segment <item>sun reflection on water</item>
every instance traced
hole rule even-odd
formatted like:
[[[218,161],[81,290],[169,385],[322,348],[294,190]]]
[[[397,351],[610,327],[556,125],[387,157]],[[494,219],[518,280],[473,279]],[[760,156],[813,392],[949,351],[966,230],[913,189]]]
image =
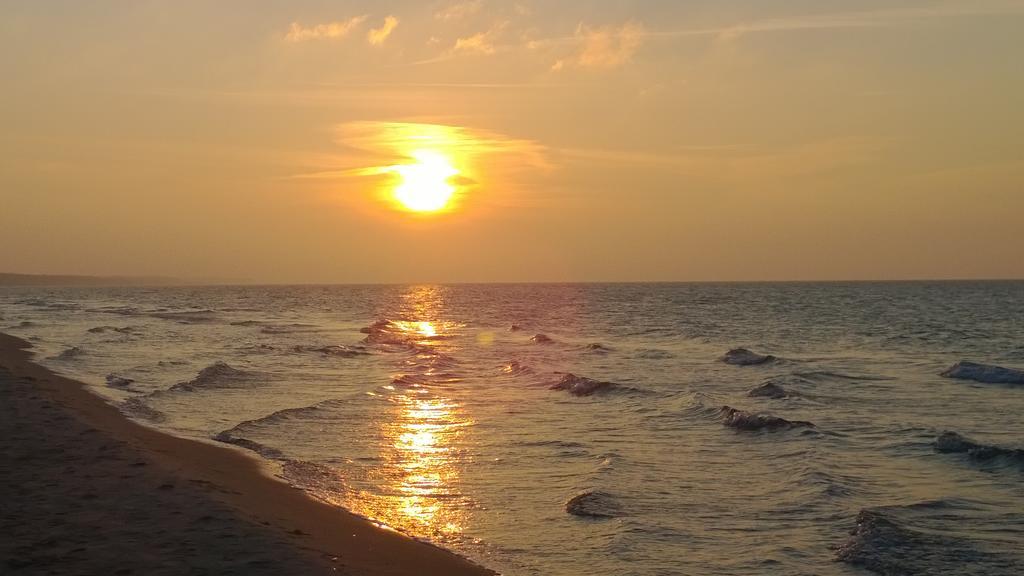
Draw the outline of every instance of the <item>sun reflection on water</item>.
[[[424,337],[429,338],[437,336],[438,332],[434,324],[428,321],[394,321],[393,324],[403,331],[417,334]]]
[[[385,386],[391,408],[380,415],[379,434],[379,465],[370,473],[377,495],[363,494],[358,511],[391,527],[414,535],[446,539],[461,535],[465,528],[467,506],[460,486],[463,434],[474,423],[463,411],[463,406],[445,390],[462,380],[452,367],[458,364],[450,357],[457,347],[452,340],[460,325],[438,319],[438,312],[443,302],[442,289],[435,287],[417,287],[403,295],[403,320],[390,321],[391,329],[408,336],[410,348],[402,363],[403,374],[395,377],[391,385]]]

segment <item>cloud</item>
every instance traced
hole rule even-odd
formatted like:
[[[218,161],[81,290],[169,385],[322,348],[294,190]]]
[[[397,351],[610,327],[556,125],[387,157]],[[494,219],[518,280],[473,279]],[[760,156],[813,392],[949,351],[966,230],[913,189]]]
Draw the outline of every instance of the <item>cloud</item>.
[[[384,20],[381,27],[369,30],[367,34],[367,39],[371,45],[379,45],[383,44],[393,31],[397,27],[399,23],[398,19],[392,15],[388,15]]]
[[[497,48],[494,43],[495,38],[509,25],[509,21],[502,21],[497,23],[488,30],[465,37],[458,38],[455,42],[450,51],[452,54],[460,52],[472,52],[489,55],[495,53]]]
[[[535,141],[510,137],[494,131],[449,125],[403,122],[356,121],[337,126],[337,141],[350,151],[334,161],[325,158],[330,166],[322,166],[323,170],[293,175],[295,179],[329,179],[380,175],[388,172],[389,166],[407,161],[413,151],[422,149],[434,151],[458,159],[469,168],[483,164],[501,173],[550,168],[544,146]],[[490,177],[499,176],[491,171]]]
[[[630,61],[643,42],[647,33],[643,25],[630,20],[618,28],[611,26],[592,28],[580,23],[573,38],[573,43],[577,45],[577,50],[572,56],[557,61],[551,68],[556,71],[571,66],[600,69],[611,69],[616,68]]]
[[[305,27],[297,22],[292,22],[284,39],[289,42],[300,42],[312,40],[329,39],[335,39],[344,37],[364,22],[368,16],[362,15],[343,20],[320,24],[310,27]]]
[[[438,11],[434,15],[435,19],[447,22],[461,20],[473,15],[480,11],[482,4],[482,0],[469,0],[452,4]]]
[[[452,49],[455,52],[476,52],[489,55],[495,53],[495,48],[489,37],[489,33],[483,32],[466,37],[457,39]]]
[[[933,19],[1011,15],[1024,15],[1024,3],[1017,0],[987,2],[983,0],[977,0],[973,3],[962,5],[940,5],[912,8],[886,8],[875,10],[829,13],[754,20],[714,28],[690,29],[649,33],[648,36],[711,36],[720,41],[732,41],[749,34],[817,30],[897,27]]]

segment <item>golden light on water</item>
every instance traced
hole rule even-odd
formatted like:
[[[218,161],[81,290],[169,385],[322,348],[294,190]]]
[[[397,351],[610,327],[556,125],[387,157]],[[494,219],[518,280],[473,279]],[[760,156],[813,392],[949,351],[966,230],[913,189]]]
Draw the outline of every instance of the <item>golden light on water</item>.
[[[449,534],[462,532],[462,514],[457,507],[443,506],[444,499],[449,496],[458,478],[458,471],[452,464],[453,438],[464,423],[455,418],[455,404],[440,398],[404,398],[402,402],[401,424],[393,444],[396,454],[395,462],[401,473],[396,487],[401,495],[396,510],[400,516],[399,521],[406,527],[411,525],[421,530],[426,527],[435,532]]]
[[[404,372],[384,387],[389,408],[380,413],[377,457],[379,461],[369,473],[371,482],[380,488],[360,493],[357,501],[347,503],[353,509],[390,527],[413,535],[446,540],[460,536],[467,527],[468,511],[460,477],[466,430],[474,424],[461,403],[448,389],[462,380],[450,355],[455,351],[453,341],[462,325],[439,318],[444,306],[444,290],[435,286],[419,286],[403,294],[401,316],[409,320],[391,320],[385,328],[413,346],[412,353],[405,357],[401,365]]]
[[[393,321],[393,324],[403,331],[414,333],[427,338],[435,337],[438,333],[437,328],[432,322],[426,321]]]
[[[391,398],[397,408],[391,418],[383,422],[381,453],[383,464],[374,474],[382,484],[383,494],[357,503],[356,510],[393,528],[415,535],[446,538],[461,534],[466,523],[465,510],[459,499],[459,469],[457,465],[456,445],[463,429],[472,424],[460,411],[460,405],[452,400],[432,394],[422,388],[416,387],[406,393],[397,394]]]

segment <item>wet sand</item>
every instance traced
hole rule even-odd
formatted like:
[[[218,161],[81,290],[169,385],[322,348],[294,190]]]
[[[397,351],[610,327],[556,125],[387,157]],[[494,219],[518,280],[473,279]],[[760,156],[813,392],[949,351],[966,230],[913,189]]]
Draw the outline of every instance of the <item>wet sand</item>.
[[[0,574],[230,574],[265,575],[316,574],[462,576],[495,574],[452,553],[378,527],[360,517],[318,501],[263,473],[258,462],[236,450],[170,436],[127,420],[116,409],[85,389],[85,385],[31,363],[28,342],[0,333],[0,485],[5,489],[0,504]]]

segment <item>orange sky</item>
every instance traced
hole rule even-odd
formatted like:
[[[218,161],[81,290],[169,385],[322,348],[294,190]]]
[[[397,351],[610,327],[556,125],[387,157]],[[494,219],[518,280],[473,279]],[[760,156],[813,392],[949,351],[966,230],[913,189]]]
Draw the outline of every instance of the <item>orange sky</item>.
[[[6,81],[0,100],[0,272],[160,275],[265,282],[396,282],[1024,278],[1024,47],[1024,1],[916,2],[756,0],[593,2],[251,2],[12,2],[0,7],[0,62]],[[433,215],[402,211],[392,197],[418,150],[439,150],[453,170],[451,203]]]

